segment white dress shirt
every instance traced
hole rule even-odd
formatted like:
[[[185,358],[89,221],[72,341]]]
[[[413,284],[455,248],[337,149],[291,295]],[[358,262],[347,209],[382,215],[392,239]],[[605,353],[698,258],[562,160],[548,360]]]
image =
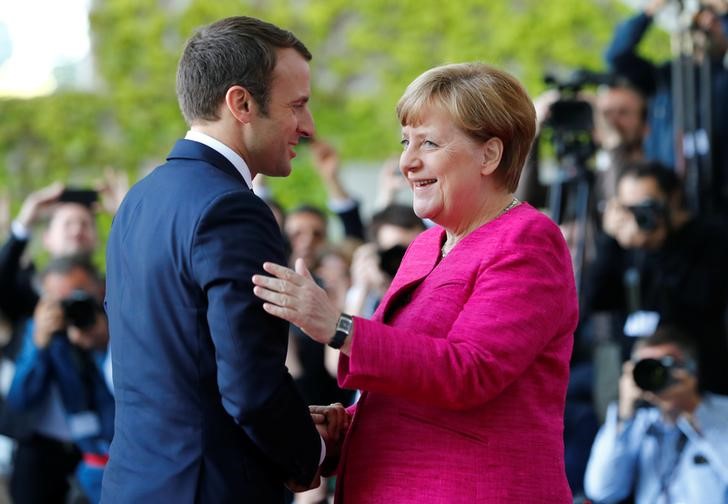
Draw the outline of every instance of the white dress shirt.
[[[250,170],[242,157],[225,144],[214,138],[202,132],[194,130],[189,130],[185,136],[185,139],[194,141],[206,145],[219,153],[229,160],[237,170],[243,177],[248,187],[252,189],[252,176]]]

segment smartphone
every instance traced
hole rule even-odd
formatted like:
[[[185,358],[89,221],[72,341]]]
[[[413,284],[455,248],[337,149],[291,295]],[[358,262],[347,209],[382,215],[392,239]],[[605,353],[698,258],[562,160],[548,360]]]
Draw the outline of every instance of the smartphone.
[[[64,190],[59,197],[59,201],[64,202],[69,202],[78,203],[89,207],[98,201],[98,192],[91,189],[71,188],[69,187]]]

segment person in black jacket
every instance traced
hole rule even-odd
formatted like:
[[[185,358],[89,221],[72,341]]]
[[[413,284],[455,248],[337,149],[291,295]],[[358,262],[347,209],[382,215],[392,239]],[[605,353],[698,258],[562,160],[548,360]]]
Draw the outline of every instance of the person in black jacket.
[[[10,235],[0,250],[0,312],[13,324],[32,315],[38,300],[38,295],[32,281],[35,274],[35,264],[31,261],[23,264],[23,256],[28,246],[34,226],[45,216],[49,216],[48,224],[42,235],[43,248],[52,258],[73,255],[91,255],[98,244],[95,221],[91,208],[81,203],[59,201],[65,187],[59,183],[54,184],[32,193],[24,200],[18,215],[12,223]]]
[[[668,2],[664,0],[649,0],[641,12],[621,23],[616,29],[612,40],[605,53],[605,59],[611,71],[625,77],[641,89],[649,99],[648,115],[649,131],[644,146],[647,159],[660,162],[671,167],[676,166],[676,138],[685,132],[675,130],[673,123],[673,89],[671,62],[654,63],[638,54],[638,46],[653,23],[654,18]],[[705,88],[698,87],[694,96],[696,103],[700,103],[702,89],[709,89],[712,112],[710,126],[712,136],[709,140],[713,167],[711,191],[718,210],[728,213],[728,153],[726,147],[728,140],[728,115],[721,112],[728,109],[728,0],[702,0],[700,9],[694,16],[692,30],[707,41],[708,52],[697,51],[693,59],[695,82],[699,82],[698,76],[703,59],[709,59],[710,81]],[[698,154],[701,154],[700,139],[689,137],[685,139],[685,146],[677,145],[688,156],[687,146],[697,141]],[[700,120],[700,114],[695,111],[696,117]],[[682,143],[684,138],[679,138],[678,142]]]
[[[695,336],[700,366],[700,381],[706,390],[722,394],[728,393],[728,375],[724,372],[728,361],[728,347],[725,318],[728,301],[728,242],[724,228],[705,219],[692,216],[685,208],[681,182],[673,171],[656,163],[638,163],[626,167],[618,181],[617,194],[607,205],[604,218],[604,235],[598,239],[596,260],[590,270],[586,287],[582,318],[597,311],[618,311],[624,322],[624,358],[628,357],[634,338],[651,334],[659,324],[671,324]]]

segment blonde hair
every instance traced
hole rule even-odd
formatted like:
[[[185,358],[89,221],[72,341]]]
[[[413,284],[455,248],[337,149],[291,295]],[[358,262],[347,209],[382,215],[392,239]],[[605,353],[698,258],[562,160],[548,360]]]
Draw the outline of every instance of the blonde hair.
[[[440,66],[429,70],[417,77],[407,88],[397,104],[396,112],[401,125],[419,125],[424,119],[423,115],[427,106],[438,107],[447,112],[462,131],[477,140],[485,141],[495,136],[504,143],[503,155],[496,172],[509,192],[516,191],[521,173],[535,136],[536,128],[536,118],[534,106],[523,86],[510,74],[483,63],[462,63]]]

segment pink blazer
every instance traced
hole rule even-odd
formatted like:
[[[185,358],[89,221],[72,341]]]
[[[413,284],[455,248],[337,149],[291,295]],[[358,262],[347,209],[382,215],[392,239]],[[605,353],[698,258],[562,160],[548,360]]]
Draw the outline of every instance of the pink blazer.
[[[443,260],[437,262],[445,231],[438,227],[425,232],[410,246],[399,271],[372,320],[357,318],[350,359],[342,356],[339,368],[339,384],[363,391],[342,451],[336,497],[337,504],[460,503],[568,503],[572,501],[564,470],[563,415],[573,334],[577,321],[577,304],[571,259],[560,230],[552,221],[525,203],[467,235]]]

